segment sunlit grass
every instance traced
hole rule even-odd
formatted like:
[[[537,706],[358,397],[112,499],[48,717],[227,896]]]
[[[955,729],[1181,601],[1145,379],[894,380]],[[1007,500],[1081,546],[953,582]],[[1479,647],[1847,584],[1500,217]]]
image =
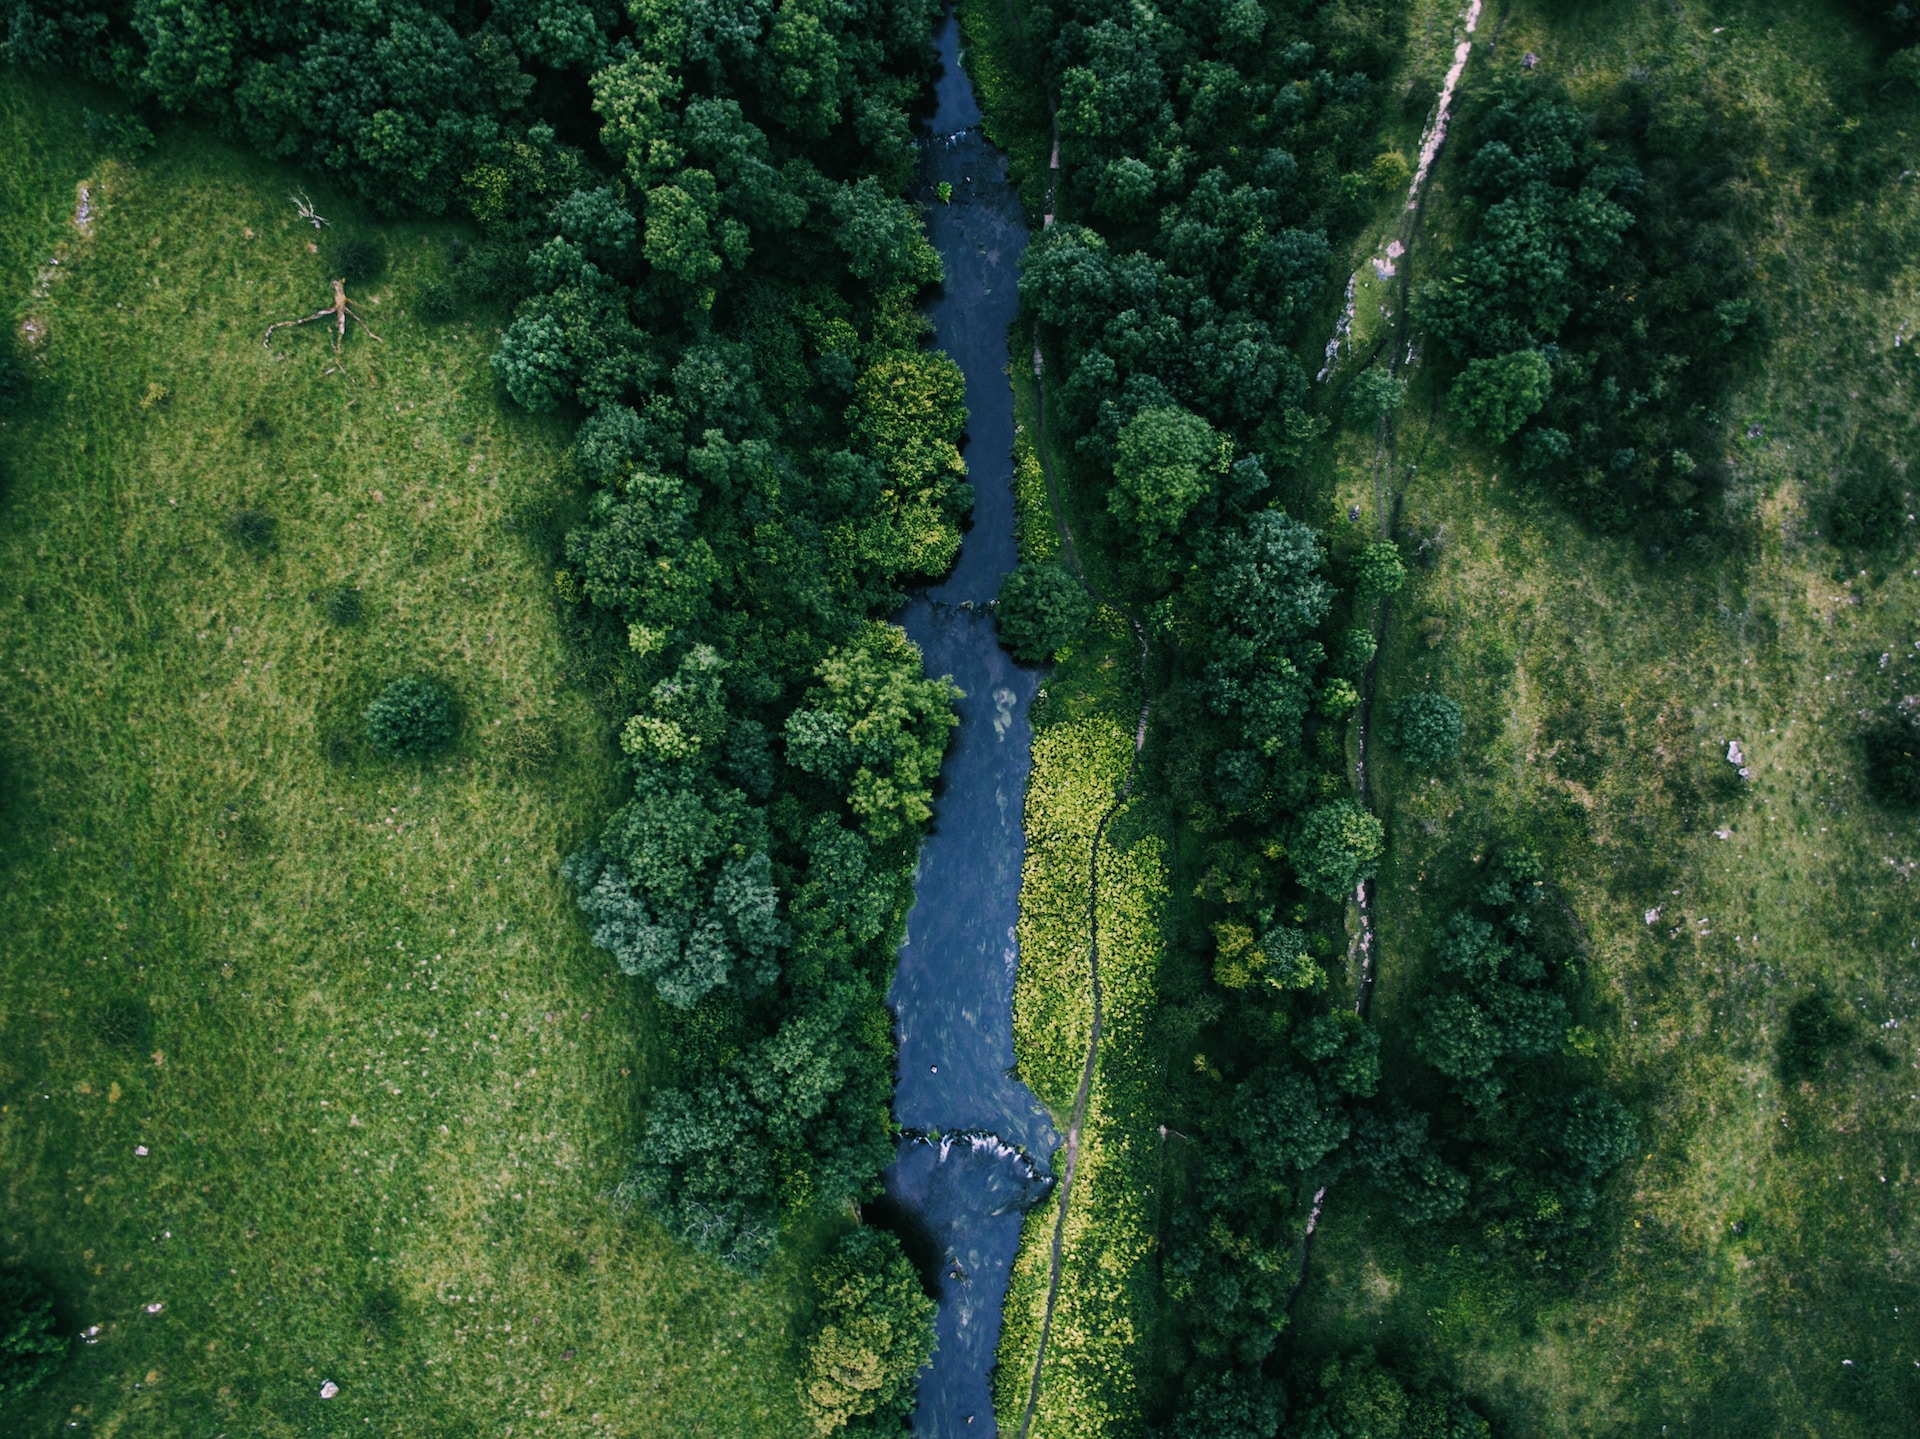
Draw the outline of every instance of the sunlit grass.
[[[0,434],[0,1166],[6,1184],[0,1255],[49,1279],[68,1328],[102,1327],[46,1389],[6,1415],[6,1433],[155,1435],[792,1433],[797,1424],[790,1339],[801,1258],[750,1284],[694,1259],[607,1199],[624,1166],[649,1065],[646,1007],[586,938],[555,866],[613,802],[615,776],[601,718],[571,685],[538,532],[568,500],[563,431],[503,410],[487,367],[492,316],[428,326],[408,314],[414,284],[448,265],[449,229],[367,223],[333,195],[314,192],[338,232],[376,234],[392,255],[387,274],[352,295],[379,340],[354,329],[338,362],[320,325],[260,340],[265,325],[326,304],[328,274],[286,195],[299,179],[192,132],[168,133],[150,158],[116,163],[85,148],[76,91],[0,78],[0,275],[16,325],[33,320],[34,407]],[[464,727],[449,754],[421,765],[376,760],[360,739],[361,711],[378,686],[404,673],[436,677],[459,698]],[[80,180],[94,196],[90,235],[70,222]],[[359,591],[361,618],[327,607],[343,588]],[[272,517],[272,538],[233,520],[242,509]]]

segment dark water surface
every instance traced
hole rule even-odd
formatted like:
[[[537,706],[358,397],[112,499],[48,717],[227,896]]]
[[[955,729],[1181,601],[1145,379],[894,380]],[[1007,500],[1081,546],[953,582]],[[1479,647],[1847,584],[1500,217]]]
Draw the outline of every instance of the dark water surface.
[[[950,674],[965,693],[930,836],[921,850],[914,906],[890,995],[899,1043],[895,1114],[902,1127],[940,1140],[907,1139],[886,1175],[882,1218],[896,1226],[924,1269],[938,1273],[938,1350],[921,1380],[914,1430],[919,1435],[985,1436],[995,1432],[988,1380],[1001,1328],[1001,1313],[1023,1212],[1047,1190],[1046,1162],[1060,1141],[1044,1108],[1008,1071],[1014,1062],[1010,1013],[1017,960],[1015,929],[1024,844],[1023,801],[1031,759],[1027,708],[1040,679],[1001,650],[987,603],[1017,559],[1012,485],[1013,397],[1007,376],[1009,327],[1016,317],[1018,262],[1028,240],[1024,217],[1001,155],[980,134],[981,113],[959,59],[958,25],[949,13],[936,35],[942,66],[919,194],[929,200],[929,234],[945,265],[944,289],[928,310],[938,344],[964,371],[969,418],[966,457],[975,491],[973,522],[952,575],[910,602],[900,621],[923,650],[930,674]],[[933,189],[942,180],[953,185],[951,203],[940,203]]]

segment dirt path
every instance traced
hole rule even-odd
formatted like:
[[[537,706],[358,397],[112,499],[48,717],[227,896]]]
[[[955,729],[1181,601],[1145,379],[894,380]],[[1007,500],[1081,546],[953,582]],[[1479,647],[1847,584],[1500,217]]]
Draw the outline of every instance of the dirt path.
[[[1423,217],[1427,183],[1449,130],[1453,102],[1470,56],[1484,0],[1471,0],[1462,15],[1462,37],[1457,43],[1433,113],[1423,134],[1419,164],[1385,256],[1395,267],[1389,271],[1399,281],[1395,325],[1388,341],[1387,366],[1396,377],[1414,361],[1409,331],[1412,244]],[[1361,703],[1356,713],[1355,797],[1372,813],[1376,808],[1368,756],[1374,729],[1378,646],[1384,639],[1392,614],[1391,597],[1381,600],[1372,621],[1377,657],[1366,666],[1361,678]],[[1394,484],[1397,450],[1391,415],[1381,418],[1375,452],[1376,509],[1380,536],[1384,541],[1397,539],[1405,486]],[[1376,974],[1375,888],[1371,877],[1357,885],[1352,897],[1359,917],[1359,933],[1355,940],[1359,971],[1354,1010],[1364,1021],[1369,1015]],[[1322,1185],[1313,1196],[1302,1240],[1300,1268],[1288,1298],[1288,1309],[1305,1286],[1314,1241],[1329,1187]],[[1337,362],[1338,350],[1349,321],[1351,309],[1327,347],[1328,376]],[[1504,27],[1508,7],[1503,8],[1500,26]]]

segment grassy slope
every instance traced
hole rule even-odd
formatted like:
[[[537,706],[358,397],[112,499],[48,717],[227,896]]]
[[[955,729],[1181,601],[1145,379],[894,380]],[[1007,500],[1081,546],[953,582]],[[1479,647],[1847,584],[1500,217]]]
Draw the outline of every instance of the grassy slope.
[[[247,1434],[765,1434],[793,1432],[792,1272],[748,1284],[695,1261],[610,1205],[647,1066],[644,1007],[583,935],[555,865],[612,800],[614,773],[590,705],[570,689],[539,558],[513,528],[552,502],[563,436],[495,403],[485,324],[419,325],[404,310],[410,281],[445,258],[444,227],[388,226],[393,273],[358,296],[383,344],[355,332],[337,371],[318,325],[259,345],[266,320],[308,313],[325,299],[327,278],[285,196],[296,177],[185,133],[130,167],[85,149],[76,92],[0,78],[0,282],[16,315],[45,325],[35,361],[39,412],[0,429],[0,775],[0,1169],[6,1184],[0,1260],[30,1264],[55,1284],[65,1324],[104,1331],[4,1424],[8,1433]],[[357,748],[357,716],[372,688],[405,671],[444,676],[468,711],[459,748],[426,768],[380,763]],[[559,762],[516,769],[499,740],[529,718],[554,726]],[[278,551],[255,556],[225,532],[241,505],[279,518]],[[363,590],[365,622],[334,629],[316,598],[345,582]],[[69,219],[80,178],[94,181],[95,232],[83,239]]]
[[[1517,4],[1501,52],[1535,51],[1580,94],[1618,82],[1632,65],[1694,67],[1730,87],[1769,127],[1766,161],[1752,176],[1767,306],[1779,336],[1764,373],[1746,383],[1728,417],[1733,434],[1764,423],[1763,438],[1735,441],[1736,495],[1751,505],[1755,537],[1745,556],[1707,567],[1657,563],[1627,543],[1585,535],[1443,426],[1429,435],[1430,397],[1418,380],[1401,421],[1400,459],[1421,458],[1405,504],[1409,531],[1445,534],[1444,558],[1400,598],[1384,658],[1384,698],[1432,683],[1458,696],[1470,719],[1465,759],[1431,783],[1382,763],[1377,773],[1393,843],[1380,886],[1383,951],[1376,1012],[1390,1056],[1411,1037],[1430,928],[1444,915],[1469,860],[1494,833],[1518,830],[1542,844],[1589,936],[1604,1067],[1642,1116],[1643,1146],[1614,1187],[1594,1267],[1569,1293],[1537,1290],[1463,1245],[1407,1249],[1349,1198],[1330,1209],[1306,1306],[1316,1340],[1437,1354],[1515,1435],[1655,1432],[1877,1435],[1908,1431],[1920,1416],[1913,1186],[1918,1178],[1913,1044],[1920,895],[1903,875],[1920,853],[1914,821],[1875,809],[1860,789],[1857,714],[1920,686],[1920,588],[1911,544],[1859,571],[1816,536],[1820,508],[1846,449],[1863,434],[1901,449],[1910,424],[1912,377],[1889,348],[1896,328],[1917,318],[1914,276],[1888,263],[1920,238],[1912,184],[1892,183],[1863,208],[1816,216],[1789,141],[1824,135],[1863,103],[1850,97],[1867,51],[1838,5],[1653,6]],[[1774,1063],[1788,1005],[1825,985],[1896,1058],[1885,1070],[1854,1045],[1819,1084],[1782,1084]],[[1372,500],[1372,467],[1358,445],[1345,454],[1339,504]],[[1875,108],[1912,140],[1913,106],[1882,94]],[[1444,171],[1423,246],[1448,237]],[[1732,738],[1751,756],[1752,787],[1740,786],[1724,756]]]

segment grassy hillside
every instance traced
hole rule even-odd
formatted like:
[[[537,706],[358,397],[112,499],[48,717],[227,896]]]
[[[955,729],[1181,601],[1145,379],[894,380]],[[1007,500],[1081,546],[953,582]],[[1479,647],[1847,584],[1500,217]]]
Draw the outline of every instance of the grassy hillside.
[[[1920,230],[1914,183],[1900,173],[1920,117],[1911,88],[1883,86],[1850,10],[1836,5],[1558,6],[1514,4],[1497,52],[1509,62],[1528,50],[1585,105],[1656,74],[1672,89],[1712,96],[1757,152],[1735,177],[1773,343],[1724,416],[1732,447],[1724,546],[1718,557],[1668,554],[1580,530],[1497,457],[1460,441],[1420,374],[1398,421],[1403,543],[1432,559],[1398,600],[1383,659],[1381,700],[1433,685],[1457,697],[1469,718],[1464,758],[1431,780],[1380,759],[1375,774],[1392,840],[1379,888],[1382,947],[1376,1014],[1386,1055],[1407,1052],[1428,970],[1428,941],[1489,841],[1517,834],[1540,846],[1586,936],[1595,1033],[1609,1085],[1635,1105],[1643,1143],[1617,1181],[1591,1247],[1561,1278],[1488,1257],[1468,1232],[1412,1240],[1350,1196],[1330,1209],[1301,1316],[1315,1345],[1367,1344],[1454,1372],[1511,1434],[1654,1432],[1889,1435],[1920,1422],[1920,1338],[1915,1338],[1916,1055],[1908,1033],[1920,995],[1920,896],[1910,879],[1920,845],[1913,818],[1876,807],[1863,792],[1861,719],[1920,686],[1920,580],[1911,533],[1882,551],[1842,553],[1822,535],[1830,494],[1862,444],[1899,457],[1912,441],[1912,371],[1893,339],[1916,318],[1910,255]],[[1442,174],[1412,260],[1431,275],[1455,234],[1458,151]],[[1788,1014],[1823,994],[1838,1017],[1830,1050],[1809,1067],[1792,1063]],[[1338,501],[1378,514],[1374,455],[1357,439],[1343,452]],[[1730,740],[1743,746],[1751,780],[1726,759]],[[1476,55],[1469,86],[1493,73]]]
[[[354,297],[380,341],[356,329],[337,363],[320,325],[260,340],[264,325],[326,304],[328,272],[286,196],[300,179],[193,133],[170,133],[147,159],[116,162],[86,147],[77,91],[0,78],[0,283],[34,375],[32,406],[0,431],[0,1257],[48,1279],[70,1331],[100,1326],[51,1384],[5,1416],[8,1434],[710,1434],[791,1433],[798,1424],[789,1336],[808,1245],[757,1284],[701,1263],[610,1203],[649,1066],[644,1006],[585,936],[555,866],[613,801],[611,750],[585,697],[570,688],[539,535],[566,501],[561,430],[502,412],[487,365],[492,316],[429,325],[408,311],[419,282],[445,267],[452,232],[422,225],[360,231],[346,203],[314,193],[337,229],[382,239],[392,264]],[[465,710],[457,746],[424,766],[377,759],[359,737],[370,694],[402,673],[444,680]],[[90,195],[86,233],[73,220],[80,181]]]

